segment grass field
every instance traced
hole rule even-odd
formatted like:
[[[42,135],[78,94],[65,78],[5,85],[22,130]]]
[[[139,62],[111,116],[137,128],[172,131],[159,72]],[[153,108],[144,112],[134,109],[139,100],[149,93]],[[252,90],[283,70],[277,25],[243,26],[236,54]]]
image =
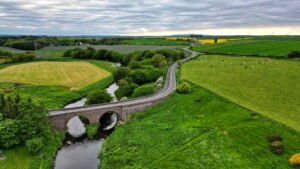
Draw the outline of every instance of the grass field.
[[[68,87],[72,89],[79,89],[102,79],[109,76],[109,72],[96,66],[86,62],[32,62],[34,63],[29,63],[17,65],[10,66],[0,70],[0,82],[8,82],[25,84],[46,85],[53,85],[64,86]]]
[[[153,50],[169,48],[176,48],[176,46],[164,46],[146,45],[88,45],[98,50],[101,49],[103,49],[115,51],[126,54],[129,53],[136,51]],[[56,46],[58,47],[53,46],[49,46],[36,51],[38,54],[38,56],[46,57],[47,56],[55,56],[53,57],[61,56],[65,50],[72,49],[78,47],[85,48],[88,46]]]
[[[300,62],[296,61],[279,60],[275,59],[251,58],[208,55],[204,55],[197,59],[184,64],[182,68],[182,78],[191,81],[212,91],[227,98],[232,101],[280,122],[300,131],[300,84],[300,78],[299,74],[300,70]]]
[[[60,58],[62,57],[64,52],[66,51],[64,50],[55,50],[47,49],[49,50],[45,49],[42,49],[34,51],[38,58],[46,59],[49,58]]]
[[[11,52],[14,53],[24,53],[25,51],[12,48],[8,47],[0,46],[0,50],[5,51]]]
[[[197,51],[204,52],[208,52],[224,54],[250,55],[265,56],[282,57],[286,57],[289,52],[294,51],[300,50],[300,40],[266,40],[260,39],[262,40],[249,40],[233,41],[225,43],[215,44],[211,44],[194,46],[193,49]]]
[[[56,150],[60,147],[61,147],[63,139],[64,139],[64,133],[60,132],[55,133],[53,131],[51,134],[52,138],[46,141],[46,145],[40,155],[33,156],[29,154],[26,150],[25,146],[19,146],[11,148],[7,150],[4,150],[4,154],[6,158],[5,160],[1,161],[0,162],[0,169],[48,169],[53,168],[53,158],[54,158],[56,154]]]
[[[286,169],[291,168],[288,163],[288,160],[291,155],[300,151],[300,135],[293,130],[279,123],[257,114],[255,114],[204,89],[194,86],[193,85],[191,94],[184,95],[174,94],[168,101],[142,113],[132,116],[126,124],[120,125],[116,129],[104,144],[101,156],[101,169],[119,169],[123,168],[146,169],[172,169],[176,168],[185,169],[236,169],[240,168],[247,169]],[[272,133],[280,133],[283,137],[286,150],[282,156],[272,154],[269,149],[266,137]],[[198,103],[194,100],[200,100]]]
[[[188,45],[190,44],[186,41],[177,41],[169,40],[161,38],[138,38],[130,40],[125,40],[124,42],[131,45],[160,45],[164,46],[168,45],[173,46],[183,46]]]
[[[68,87],[61,86],[45,85],[16,84],[14,83],[4,82],[0,83],[0,92],[12,96],[19,95],[23,98],[28,98],[28,97],[32,98],[34,102],[40,102],[44,103],[47,109],[56,109],[64,107],[65,105],[75,101],[81,98],[85,95],[91,91],[98,89],[103,89],[112,83],[113,79],[111,73],[108,76],[95,82],[77,90],[72,90]],[[112,72],[115,68],[111,66],[111,62],[91,60],[86,62],[101,68],[99,69],[104,69],[109,72]]]

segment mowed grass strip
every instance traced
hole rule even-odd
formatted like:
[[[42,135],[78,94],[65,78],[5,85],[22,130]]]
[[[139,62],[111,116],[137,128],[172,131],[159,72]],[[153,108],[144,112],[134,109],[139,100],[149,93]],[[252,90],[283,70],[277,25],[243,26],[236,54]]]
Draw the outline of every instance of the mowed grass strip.
[[[25,84],[46,85],[51,85],[64,86],[68,87],[72,89],[79,89],[109,76],[110,74],[109,72],[94,65],[86,62],[35,62],[31,63],[21,64],[7,67],[0,70],[0,82],[8,82]]]
[[[296,51],[300,50],[300,41],[294,40],[281,40],[283,41],[277,40],[242,40],[240,41],[234,41],[225,43],[215,44],[201,45],[193,47],[194,50],[203,52],[207,52],[222,53],[227,54],[248,55],[266,56],[281,57],[285,57],[292,51]]]
[[[218,94],[227,98],[232,101],[250,109],[287,125],[299,131],[300,131],[300,74],[300,62],[296,61],[292,61],[272,59],[238,57],[234,57],[215,55],[204,55],[197,59],[184,64],[181,72],[182,78],[188,80],[206,88]]]

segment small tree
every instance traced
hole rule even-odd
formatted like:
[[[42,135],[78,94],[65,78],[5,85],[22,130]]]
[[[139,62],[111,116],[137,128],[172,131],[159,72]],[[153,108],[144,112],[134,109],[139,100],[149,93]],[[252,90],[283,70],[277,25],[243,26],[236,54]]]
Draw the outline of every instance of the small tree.
[[[115,81],[117,82],[117,81],[126,77],[129,76],[129,75],[131,71],[131,69],[127,67],[122,67],[118,68],[114,73],[113,76]]]
[[[156,67],[163,67],[167,65],[167,61],[165,57],[163,55],[159,54],[155,54],[152,58],[152,64]]]
[[[20,143],[20,140],[18,136],[18,126],[16,121],[10,119],[6,119],[8,120],[1,121],[0,126],[0,148],[8,148],[12,146],[16,145]]]
[[[191,87],[187,82],[183,82],[178,86],[177,91],[178,93],[185,94],[190,92],[191,91]]]
[[[44,146],[43,140],[40,138],[32,138],[34,139],[27,140],[26,143],[26,148],[29,153],[33,155],[35,155],[39,153],[42,149]]]
[[[155,91],[155,87],[152,85],[144,85],[142,86],[141,86],[135,89],[132,95],[133,97],[137,97],[149,95],[154,93]]]
[[[112,98],[105,90],[98,90],[94,91],[88,94],[87,97],[87,104],[91,105],[92,104],[96,104],[109,102],[113,99]]]
[[[108,51],[104,49],[102,49],[98,50],[94,55],[93,58],[99,60],[105,60],[105,56]]]

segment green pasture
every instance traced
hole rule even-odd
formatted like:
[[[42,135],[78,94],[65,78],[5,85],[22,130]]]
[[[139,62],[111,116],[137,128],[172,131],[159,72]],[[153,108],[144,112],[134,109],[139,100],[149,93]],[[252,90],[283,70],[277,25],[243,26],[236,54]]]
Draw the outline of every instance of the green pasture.
[[[212,91],[224,97],[253,111],[257,112],[300,131],[300,84],[300,78],[299,74],[300,68],[300,62],[296,61],[283,60],[264,58],[242,57],[234,57],[214,55],[202,55],[197,60],[193,60],[184,64],[181,73],[183,79],[191,81]]]
[[[105,142],[100,156],[101,160],[101,169],[126,169],[130,168],[139,169],[152,169],[157,168],[172,169],[176,168],[185,169],[227,169],[232,168],[255,169],[286,169],[290,168],[288,160],[291,155],[300,151],[300,134],[289,128],[279,123],[241,107],[200,87],[193,85],[191,93],[184,95],[175,94],[166,102],[146,111],[132,116],[126,124],[118,126]],[[283,155],[275,155],[269,149],[267,138],[271,133],[279,133],[284,139],[284,143],[286,151]]]
[[[214,44],[210,44],[194,46],[193,50],[201,52],[217,53],[222,54],[248,55],[260,56],[281,57],[285,57],[292,51],[299,51],[300,49],[300,40],[268,40],[261,39],[257,40],[248,40],[232,41],[224,43]]]

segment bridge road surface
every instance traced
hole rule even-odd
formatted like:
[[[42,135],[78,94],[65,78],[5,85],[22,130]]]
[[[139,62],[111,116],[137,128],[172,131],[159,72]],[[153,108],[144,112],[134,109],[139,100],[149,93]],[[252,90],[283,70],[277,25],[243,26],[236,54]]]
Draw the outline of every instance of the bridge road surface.
[[[105,108],[110,108],[123,106],[127,106],[139,104],[149,103],[164,99],[165,98],[171,94],[175,89],[176,91],[176,72],[178,64],[177,62],[171,65],[168,70],[164,87],[158,92],[152,95],[137,98],[119,102],[110,103],[94,105],[72,108],[68,108],[57,110],[50,110],[48,115],[52,116],[61,115],[70,113],[81,112],[92,110],[95,110]],[[185,50],[191,53],[191,55],[185,59],[181,60],[181,62],[185,62],[197,56],[199,52],[192,51],[187,48],[182,48]]]

